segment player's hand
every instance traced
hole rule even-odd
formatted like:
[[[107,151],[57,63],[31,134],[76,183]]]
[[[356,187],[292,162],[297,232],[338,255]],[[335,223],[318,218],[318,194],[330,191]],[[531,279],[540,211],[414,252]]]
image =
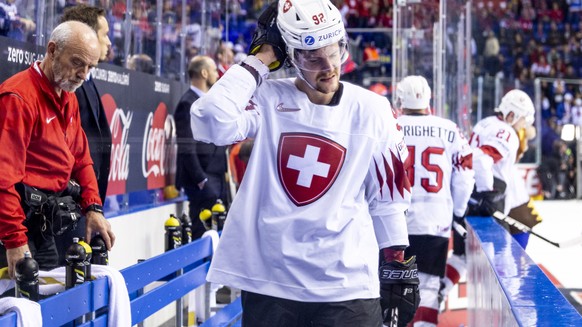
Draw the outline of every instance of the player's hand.
[[[91,237],[94,233],[98,232],[102,237],[106,245],[108,250],[110,251],[114,244],[115,240],[115,236],[112,231],[110,223],[104,218],[103,214],[93,211],[87,211],[86,216],[86,242],[90,244]]]
[[[463,216],[457,216],[453,214],[453,221],[463,225],[464,227],[465,217]]]
[[[491,191],[477,192],[472,194],[470,204],[472,206],[471,211],[473,215],[488,217],[492,216],[494,212],[502,210],[501,204],[503,203],[505,196],[498,191]]]
[[[30,251],[27,243],[25,245],[15,248],[10,249],[6,249],[6,254],[8,266],[8,272],[11,279],[15,279],[15,266],[18,260],[24,258],[24,253],[28,251]]]
[[[402,327],[407,325],[412,320],[420,302],[418,270],[415,261],[415,255],[402,262],[398,261],[393,261],[382,264],[379,269],[380,279],[380,284],[381,304],[384,324],[392,326],[393,316],[394,309],[397,309],[397,325]]]
[[[254,55],[269,67],[270,71],[275,71],[281,68],[287,58],[286,45],[276,24],[277,16],[277,9],[278,1],[275,1],[262,13],[258,19],[258,23],[251,42],[249,54]],[[262,54],[259,57],[259,53],[263,53],[265,45],[270,45],[273,53],[273,57],[272,59]]]

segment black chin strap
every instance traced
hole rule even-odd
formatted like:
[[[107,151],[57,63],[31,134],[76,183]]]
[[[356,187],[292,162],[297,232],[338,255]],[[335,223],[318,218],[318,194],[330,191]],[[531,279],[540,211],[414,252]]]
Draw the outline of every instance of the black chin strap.
[[[334,94],[329,104],[327,105],[331,106],[335,106],[338,105],[340,101],[343,94],[343,90],[344,88],[342,83],[340,82],[337,90]]]

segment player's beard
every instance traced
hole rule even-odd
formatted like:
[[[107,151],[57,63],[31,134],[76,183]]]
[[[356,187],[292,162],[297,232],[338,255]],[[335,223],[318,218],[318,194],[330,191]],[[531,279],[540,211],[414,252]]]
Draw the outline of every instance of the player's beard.
[[[327,74],[323,74],[323,76],[317,76],[314,89],[322,93],[326,94],[333,93],[337,91],[339,87],[339,79],[337,74],[328,76],[331,79],[325,82],[321,80],[322,77],[326,77]]]
[[[320,72],[316,76],[309,78],[306,73],[301,70],[295,65],[299,79],[303,81],[307,86],[316,91],[320,93],[326,94],[335,93],[339,88],[339,69],[334,69],[332,74]],[[321,79],[326,77],[330,78],[333,77],[330,81],[321,81]]]
[[[55,82],[58,86],[60,88],[65,91],[70,92],[74,92],[77,88],[81,86],[84,81],[83,80],[77,81],[71,80],[64,77],[62,71],[63,73],[62,65],[56,61],[55,61],[53,65],[53,73]]]

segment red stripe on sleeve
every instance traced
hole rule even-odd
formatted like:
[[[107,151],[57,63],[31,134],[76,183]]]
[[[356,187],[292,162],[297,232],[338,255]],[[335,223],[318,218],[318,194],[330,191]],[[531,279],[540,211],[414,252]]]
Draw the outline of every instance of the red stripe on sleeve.
[[[503,158],[503,157],[497,149],[493,147],[488,145],[485,145],[478,148],[482,150],[481,151],[487,155],[488,155],[493,158],[494,162],[495,163],[496,163]]]

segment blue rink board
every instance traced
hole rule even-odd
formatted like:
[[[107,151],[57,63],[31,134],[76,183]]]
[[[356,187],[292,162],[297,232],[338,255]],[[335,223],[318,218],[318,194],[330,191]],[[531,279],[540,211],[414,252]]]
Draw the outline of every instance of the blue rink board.
[[[547,277],[539,267],[531,259],[521,247],[504,229],[491,218],[468,217],[467,220],[470,233],[474,233],[482,245],[488,243],[483,249],[489,249],[484,251],[494,271],[517,322],[521,326],[582,326],[582,317]]]

